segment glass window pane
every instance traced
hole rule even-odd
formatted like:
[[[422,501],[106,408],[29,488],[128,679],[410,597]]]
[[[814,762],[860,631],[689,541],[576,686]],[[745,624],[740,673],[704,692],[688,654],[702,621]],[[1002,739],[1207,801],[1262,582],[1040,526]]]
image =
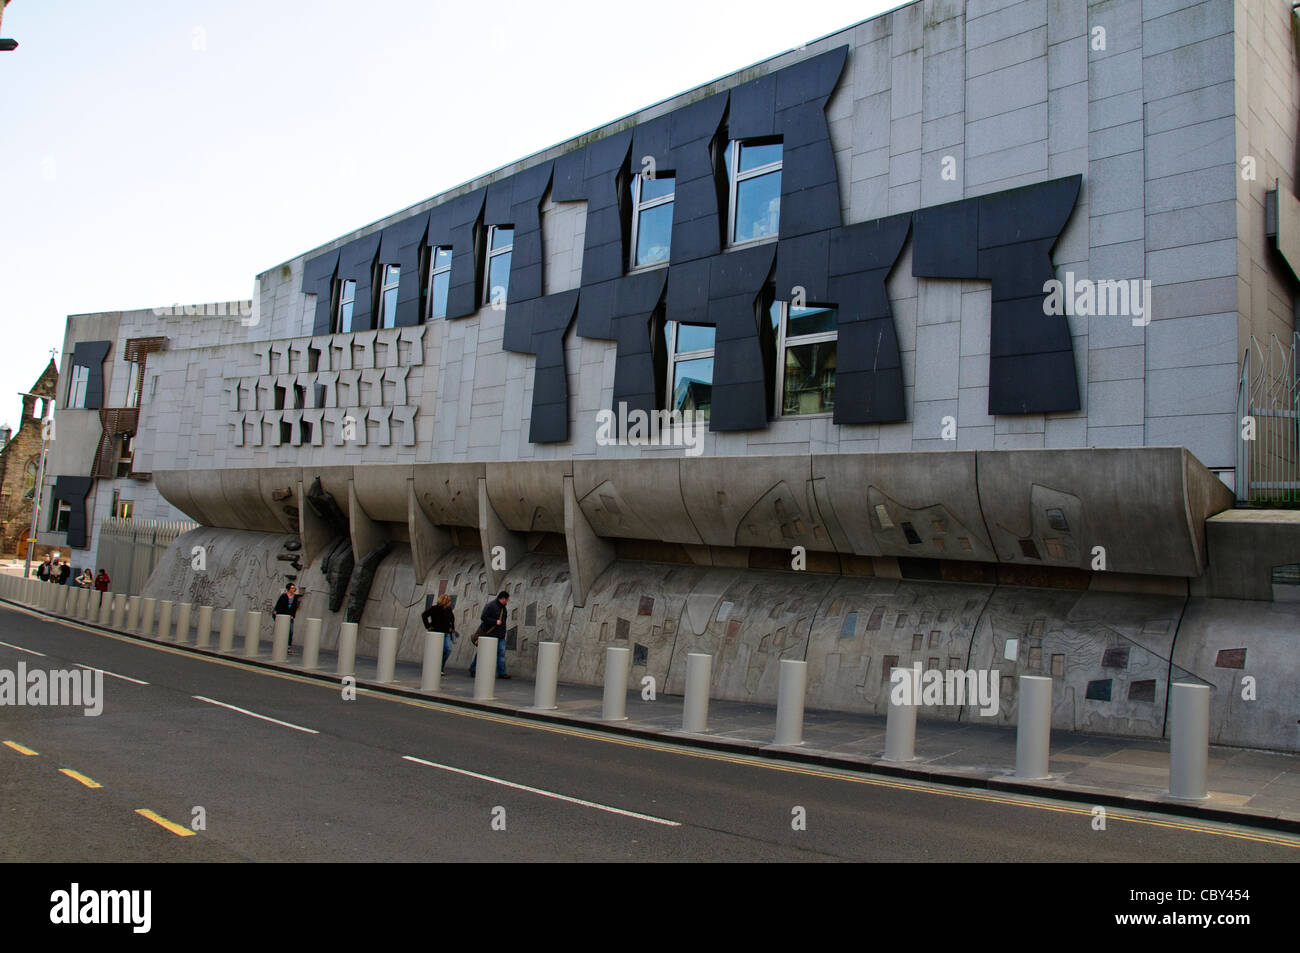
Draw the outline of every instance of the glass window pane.
[[[449,272],[444,272],[433,275],[432,286],[432,292],[431,313],[434,318],[445,318],[447,313],[447,305],[449,286]]]
[[[678,325],[676,341],[676,353],[683,353],[693,351],[712,349],[715,345],[716,329],[708,326],[690,325]]]
[[[778,143],[758,145],[742,144],[740,148],[740,154],[739,171],[743,172],[768,164],[781,161],[782,155],[782,145]]]
[[[490,248],[494,250],[511,246],[513,243],[513,227],[493,227]]]
[[[780,190],[781,173],[777,171],[737,183],[737,206],[735,214],[735,228],[733,241],[737,242],[777,235],[779,228]]]
[[[640,201],[644,202],[673,194],[676,180],[671,176],[662,176],[651,179],[642,177]]]
[[[352,331],[352,325],[353,303],[350,299],[341,304],[340,312],[339,331],[340,333]]]
[[[394,265],[384,265],[384,286],[398,283],[400,279],[400,266]]]
[[[490,259],[487,295],[487,301],[491,303],[495,297],[505,302],[508,289],[511,256],[509,252],[494,256]],[[499,292],[494,289],[501,288]]]
[[[782,307],[782,303],[778,301],[774,301],[769,308],[769,314],[772,330],[776,331],[779,326],[781,311]]]
[[[674,378],[671,410],[693,411],[707,420],[710,405],[713,371],[713,357],[677,362],[674,367]]]
[[[398,289],[390,286],[383,294],[381,321],[380,328],[391,328],[395,327],[397,307]]]
[[[342,298],[347,301],[353,300],[355,296],[355,290],[356,282],[353,280],[345,280],[343,283]]]
[[[786,349],[782,403],[782,413],[789,415],[827,413],[834,409],[834,382],[836,363],[836,342],[827,342],[794,346]]]
[[[834,309],[828,308],[805,308],[791,307],[789,319],[787,325],[787,337],[832,331],[836,330],[836,313]]]
[[[433,268],[435,269],[449,268],[451,264],[452,254],[452,249],[448,247],[438,247],[434,249]]]
[[[672,221],[673,202],[669,202],[640,212],[637,234],[636,266],[646,265],[667,261],[669,257]]]

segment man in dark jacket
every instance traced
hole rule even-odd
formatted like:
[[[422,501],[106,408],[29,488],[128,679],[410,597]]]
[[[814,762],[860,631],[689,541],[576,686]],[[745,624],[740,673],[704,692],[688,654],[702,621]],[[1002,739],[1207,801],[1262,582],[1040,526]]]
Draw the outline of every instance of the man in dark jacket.
[[[291,582],[279,597],[274,608],[274,615],[286,615],[290,617],[289,629],[288,652],[292,654],[293,621],[298,605],[298,601],[296,597],[296,587]]]
[[[497,678],[510,679],[506,671],[506,624],[509,593],[503,590],[498,594],[497,598],[487,603],[481,614],[481,625],[478,633],[479,637],[492,637],[497,639]],[[469,670],[471,677],[476,673],[477,652]]]
[[[60,562],[57,579],[58,585],[67,585],[72,573],[71,567],[69,562],[65,560]]]
[[[51,558],[48,553],[39,565],[36,574],[36,578],[41,581],[50,581],[51,575]]]

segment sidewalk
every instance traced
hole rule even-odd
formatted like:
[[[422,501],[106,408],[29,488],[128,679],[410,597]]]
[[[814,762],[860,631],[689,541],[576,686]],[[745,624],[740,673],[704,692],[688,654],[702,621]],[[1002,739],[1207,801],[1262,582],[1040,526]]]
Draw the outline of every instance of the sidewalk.
[[[1086,804],[1160,812],[1300,833],[1300,755],[1211,745],[1208,763],[1208,799],[1197,802],[1168,797],[1169,742],[1054,731],[1051,740],[1050,778],[1039,782],[1014,779],[1016,732],[1012,728],[918,720],[914,762],[884,762],[884,717],[809,710],[805,714],[804,745],[774,746],[775,706],[711,699],[706,733],[696,734],[681,731],[683,697],[660,693],[654,701],[643,700],[638,686],[629,685],[626,722],[602,722],[602,687],[560,684],[556,711],[533,711],[534,681],[518,676],[496,682],[496,698],[486,702],[473,701],[473,681],[463,669],[449,668],[438,693],[420,692],[420,665],[398,661],[393,684],[379,685],[375,658],[356,658],[357,687],[516,716],[718,750],[933,782],[1029,794]],[[337,654],[322,648],[316,671],[303,672],[300,645],[286,663],[270,662],[270,643],[263,642],[257,659],[244,659],[241,635],[231,657],[274,670],[291,671],[336,683]],[[212,651],[168,642],[162,644],[199,654],[217,655]]]

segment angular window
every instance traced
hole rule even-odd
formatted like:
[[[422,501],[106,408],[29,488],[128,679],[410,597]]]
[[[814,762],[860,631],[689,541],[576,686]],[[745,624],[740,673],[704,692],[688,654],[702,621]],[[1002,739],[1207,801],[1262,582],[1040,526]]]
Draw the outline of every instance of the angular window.
[[[447,312],[452,254],[452,248],[439,246],[430,249],[428,296],[430,318],[446,318]]]
[[[134,449],[134,434],[122,434],[119,440],[118,449],[118,457],[116,471],[116,476],[120,478],[129,476],[132,468]]]
[[[72,365],[68,391],[68,409],[75,409],[84,408],[86,395],[90,373],[90,369],[83,365]]]
[[[505,304],[507,299],[513,240],[513,226],[504,226],[494,225],[489,227],[487,238],[487,263],[485,271],[484,304]]]
[[[352,323],[355,300],[356,280],[336,279],[334,291],[335,300],[333,328],[331,333],[345,333],[353,330]]]
[[[732,245],[776,238],[779,230],[782,158],[782,145],[779,139],[731,141],[723,155],[729,189],[728,243]]]
[[[55,507],[51,508],[49,527],[49,532],[67,533],[71,514],[71,505],[64,501],[58,501]]]
[[[778,359],[776,363],[778,405],[777,416],[828,414],[833,412],[834,400],[837,338],[837,316],[834,308],[812,306],[800,307],[776,300],[769,309],[772,330],[775,335]]]
[[[140,376],[142,366],[140,362],[128,361],[129,375],[125,406],[131,408],[138,407],[141,387]]]
[[[686,324],[670,321],[665,324],[666,343],[668,358],[668,410],[689,411],[706,421],[709,415],[714,366],[715,328],[707,326]]]
[[[652,178],[639,174],[634,176],[631,185],[633,214],[632,219],[632,258],[631,265],[633,269],[667,263],[669,259],[674,199],[674,176],[662,173]]]
[[[380,265],[379,311],[379,328],[396,328],[397,305],[400,276],[400,265]]]

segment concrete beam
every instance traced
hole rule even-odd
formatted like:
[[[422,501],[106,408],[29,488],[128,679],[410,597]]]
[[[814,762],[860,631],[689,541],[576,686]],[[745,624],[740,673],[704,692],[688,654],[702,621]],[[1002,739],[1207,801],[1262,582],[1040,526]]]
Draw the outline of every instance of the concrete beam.
[[[389,539],[388,535],[379,524],[372,520],[358,502],[354,481],[349,478],[348,483],[349,523],[354,559],[359,563],[366,554]]]
[[[615,546],[595,533],[579,505],[575,494],[573,477],[566,474],[563,478],[564,506],[564,525],[574,604],[579,607],[584,607],[592,585],[615,559]]]
[[[510,530],[493,508],[489,498],[486,477],[478,477],[478,504],[479,527],[484,563],[493,590],[499,590],[507,572],[517,564],[528,552],[524,535]],[[494,559],[494,553],[499,546],[504,555],[504,569],[500,559]]]
[[[298,532],[302,547],[304,566],[311,566],[319,556],[323,554],[334,536],[334,532],[330,524],[320,517],[306,501],[304,483],[300,480],[297,484],[297,496],[299,515],[299,523]]]
[[[407,478],[407,518],[411,551],[417,585],[423,585],[439,560],[453,548],[454,542],[450,533],[434,523],[421,507],[415,489],[414,478]]]

